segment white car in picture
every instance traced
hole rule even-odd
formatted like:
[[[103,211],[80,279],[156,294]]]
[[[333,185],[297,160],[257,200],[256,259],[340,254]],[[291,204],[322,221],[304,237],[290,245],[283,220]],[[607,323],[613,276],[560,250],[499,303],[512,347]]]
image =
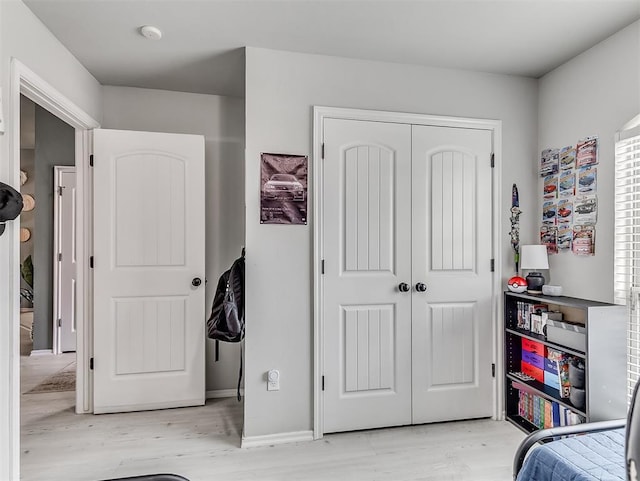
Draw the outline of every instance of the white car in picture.
[[[273,174],[269,180],[264,184],[263,191],[264,198],[273,200],[278,199],[290,198],[296,201],[303,201],[305,196],[303,186],[295,176],[291,174]]]

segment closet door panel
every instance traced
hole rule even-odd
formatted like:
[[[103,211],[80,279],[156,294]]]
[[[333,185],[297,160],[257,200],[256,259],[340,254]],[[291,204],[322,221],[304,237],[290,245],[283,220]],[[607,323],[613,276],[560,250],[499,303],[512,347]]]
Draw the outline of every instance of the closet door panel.
[[[399,291],[398,284],[411,282],[410,194],[411,170],[411,129],[409,125],[330,119],[324,123],[325,158],[323,162],[323,255],[325,270],[322,279],[323,284],[324,348],[324,433],[407,424],[411,424],[411,293]]]
[[[412,164],[412,265],[414,292],[412,298],[412,373],[413,423],[422,423],[489,416],[493,413],[492,342],[491,294],[492,278],[491,270],[491,172],[490,161],[492,138],[490,131],[413,125]],[[424,283],[428,289],[420,293],[415,287],[417,283]]]

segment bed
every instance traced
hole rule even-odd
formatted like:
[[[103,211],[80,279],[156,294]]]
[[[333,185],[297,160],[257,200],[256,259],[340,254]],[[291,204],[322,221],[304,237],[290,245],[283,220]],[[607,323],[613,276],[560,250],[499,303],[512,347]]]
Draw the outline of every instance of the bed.
[[[538,431],[528,435],[518,448],[514,461],[513,478],[518,481],[626,481],[625,452],[625,431],[626,419],[547,429]],[[531,450],[531,448],[541,442],[545,443]]]

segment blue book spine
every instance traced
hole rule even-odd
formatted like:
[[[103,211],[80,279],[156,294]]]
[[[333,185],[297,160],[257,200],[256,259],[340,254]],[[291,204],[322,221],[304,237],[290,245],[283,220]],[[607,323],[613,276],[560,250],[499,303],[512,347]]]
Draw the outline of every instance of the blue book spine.
[[[552,406],[553,418],[553,427],[557,427],[561,425],[560,422],[560,406],[557,402],[553,402]]]

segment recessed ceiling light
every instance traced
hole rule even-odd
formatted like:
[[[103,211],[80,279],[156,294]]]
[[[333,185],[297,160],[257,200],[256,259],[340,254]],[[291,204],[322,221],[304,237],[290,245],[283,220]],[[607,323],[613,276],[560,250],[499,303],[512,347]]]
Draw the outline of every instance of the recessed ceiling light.
[[[139,31],[141,35],[148,39],[154,40],[158,40],[162,38],[162,31],[158,28],[154,26],[149,25],[145,25],[140,27]]]

